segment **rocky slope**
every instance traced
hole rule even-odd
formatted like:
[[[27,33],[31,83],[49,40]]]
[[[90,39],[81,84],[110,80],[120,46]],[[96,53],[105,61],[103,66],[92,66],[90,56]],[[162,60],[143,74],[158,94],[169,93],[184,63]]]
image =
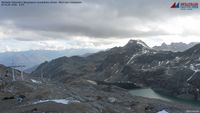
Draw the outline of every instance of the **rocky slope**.
[[[12,76],[12,68],[11,67],[7,67],[1,64],[0,65],[0,80],[4,79],[4,78],[12,80],[13,79]],[[21,71],[20,71],[16,69],[14,69],[15,79],[19,80],[23,79],[21,77]],[[23,72],[23,75],[27,75],[27,74]]]
[[[95,66],[93,62],[90,61],[83,57],[75,56],[71,57],[62,57],[58,59],[53,60],[50,62],[46,62],[40,65],[36,70],[37,71],[32,72],[32,76],[39,77],[49,78],[52,79],[57,80],[61,80],[66,82],[68,81],[70,82],[71,80],[79,78],[81,76],[85,75],[94,71],[95,70]]]
[[[199,63],[200,63],[199,57],[200,49],[199,44],[183,52],[158,51],[150,48],[144,42],[136,40],[131,40],[123,47],[116,47],[109,50],[90,55],[84,58],[80,57],[64,57],[48,62],[44,63],[37,68],[32,74],[32,76],[37,76],[43,73],[44,77],[51,78],[56,78],[56,80],[66,81],[70,81],[81,78],[101,81],[110,82],[131,82],[139,85],[145,87],[150,87],[157,91],[168,95],[172,95],[178,97],[192,99],[198,99],[199,92],[200,86],[191,78],[198,76]]]
[[[37,68],[32,74],[32,76],[26,76],[24,80],[17,79],[17,81],[13,81],[9,79],[2,78],[2,81],[8,81],[1,87],[0,96],[0,112],[3,113],[160,113],[160,111],[171,113],[182,113],[188,111],[186,110],[200,111],[199,108],[181,104],[162,101],[160,100],[131,96],[127,90],[118,87],[114,85],[107,85],[99,84],[93,80],[112,81],[129,81],[141,83],[145,85],[150,84],[149,81],[155,79],[152,75],[157,76],[164,80],[166,79],[159,76],[162,74],[163,69],[155,68],[158,67],[154,63],[149,66],[147,64],[141,69],[143,62],[139,60],[137,62],[138,65],[133,65],[135,61],[134,59],[138,58],[148,53],[150,54],[158,54],[157,58],[158,61],[166,59],[171,60],[174,58],[174,54],[164,57],[158,57],[166,54],[162,52],[160,53],[151,49],[140,42],[134,41],[130,41],[126,46],[112,49],[95,54],[84,58],[75,56],[73,57],[64,57],[47,62],[44,63]],[[8,68],[2,65],[0,69],[1,76],[5,73]],[[121,69],[118,73],[104,76],[105,73],[115,72],[117,69]],[[111,69],[110,67],[117,63],[116,67]],[[11,72],[8,72],[8,78],[11,78]],[[129,54],[125,58],[122,56]],[[152,79],[146,76],[152,76]],[[100,53],[102,57],[98,57]],[[136,53],[136,57],[132,56]],[[133,74],[130,77],[129,74]],[[123,75],[129,75],[127,76],[121,76]]]
[[[0,91],[0,112],[3,113],[159,113],[159,111],[165,111],[171,113],[182,113],[187,111],[185,110],[192,110],[199,111],[200,109],[193,107],[176,103],[165,102],[158,100],[132,96],[125,90],[118,87],[113,86],[99,85],[95,82],[90,80],[81,79],[68,83],[59,83],[54,81],[50,81],[43,79],[43,81],[40,81],[39,78],[28,78],[23,81],[18,81],[10,82],[4,89],[4,91]]]

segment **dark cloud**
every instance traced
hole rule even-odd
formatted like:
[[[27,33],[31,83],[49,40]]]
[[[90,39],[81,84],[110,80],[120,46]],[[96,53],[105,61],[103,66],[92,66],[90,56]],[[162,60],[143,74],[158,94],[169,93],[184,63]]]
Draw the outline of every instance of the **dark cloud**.
[[[27,37],[18,36],[14,39],[26,41],[31,40],[47,40],[57,38],[69,38],[73,36],[84,36],[94,38],[109,38],[111,37],[120,38],[135,37],[133,36],[141,37],[163,35],[168,35],[164,30],[152,29],[152,28],[148,31],[143,31],[136,27],[139,26],[144,26],[152,22],[161,21],[169,19],[178,16],[198,14],[200,10],[192,11],[185,11],[170,9],[170,5],[172,5],[173,1],[167,0],[155,0],[151,1],[145,0],[82,0],[82,4],[55,5],[32,5],[21,7],[0,7],[0,18],[1,20],[0,25],[3,29],[5,27],[11,29],[17,30],[20,32],[28,31],[37,34],[37,36],[33,36]]]

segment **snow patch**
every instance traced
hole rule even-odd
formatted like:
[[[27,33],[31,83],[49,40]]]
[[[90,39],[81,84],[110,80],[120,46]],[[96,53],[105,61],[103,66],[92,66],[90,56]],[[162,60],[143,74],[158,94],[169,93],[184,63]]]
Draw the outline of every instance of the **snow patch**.
[[[190,64],[190,69],[194,71],[194,73],[186,80],[188,81],[192,79],[196,73],[200,71],[198,68],[194,68],[196,67],[192,64]]]
[[[117,101],[117,99],[113,97],[109,97],[108,99],[110,103],[113,103]]]
[[[137,44],[144,46],[143,47],[149,48],[148,47],[144,42],[143,42],[139,40],[138,39]]]
[[[97,85],[97,82],[90,80],[88,80],[86,81],[92,84]]]
[[[200,71],[198,68],[196,68],[192,63],[190,66],[190,69],[196,72]]]
[[[139,54],[133,54],[132,56],[127,63],[128,64]]]
[[[36,80],[32,79],[31,79],[32,82],[37,84],[41,84],[43,82],[39,81]]]
[[[182,58],[179,57],[176,57],[175,60],[178,61]]]
[[[35,104],[36,104],[48,102],[53,102],[61,104],[65,104],[74,103],[80,103],[80,101],[75,100],[61,99],[54,99],[52,100],[40,100],[36,102],[32,103]]]
[[[190,67],[191,70],[195,70],[195,68],[193,64],[191,64]]]
[[[188,61],[184,64],[189,64],[191,62],[189,61]]]
[[[113,76],[110,76],[110,77],[104,80],[104,81],[108,81],[108,80],[113,78]]]
[[[149,52],[149,50],[145,49],[144,49],[140,52],[132,55],[132,57],[128,60],[127,64],[132,63],[134,62],[131,62],[134,58],[140,55],[145,54]]]
[[[142,53],[144,54],[149,52],[149,50],[143,49]]]
[[[158,66],[161,66],[161,61],[159,61],[158,64]]]
[[[200,63],[199,63],[194,66],[200,66]]]
[[[189,81],[193,78],[196,73],[196,71],[186,80]]]
[[[161,110],[163,111],[156,112],[159,113],[169,113],[165,110]]]

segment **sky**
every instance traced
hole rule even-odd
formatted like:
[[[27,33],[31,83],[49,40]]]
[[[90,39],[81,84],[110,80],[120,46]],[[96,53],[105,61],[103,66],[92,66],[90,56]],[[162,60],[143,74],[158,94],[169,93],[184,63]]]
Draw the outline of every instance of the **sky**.
[[[194,42],[200,42],[200,9],[185,10],[169,8],[176,1],[170,0],[79,0],[83,3],[75,4],[27,4],[23,6],[0,6],[0,52],[13,51],[36,50],[59,50],[73,48],[86,48],[105,49],[117,46],[122,46],[128,42],[128,40],[133,39],[141,40],[151,46],[159,45],[164,42],[168,44],[172,42],[183,42],[187,43]],[[178,0],[181,2],[198,2],[200,5],[200,0]],[[37,0],[40,1],[49,1],[47,0]]]

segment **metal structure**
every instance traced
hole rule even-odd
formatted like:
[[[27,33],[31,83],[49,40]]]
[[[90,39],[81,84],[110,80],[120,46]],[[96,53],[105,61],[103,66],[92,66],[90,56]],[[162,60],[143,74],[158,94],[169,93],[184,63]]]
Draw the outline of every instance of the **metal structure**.
[[[24,66],[26,65],[15,65],[11,66],[8,66],[12,68],[12,77],[13,79],[11,80],[16,81],[15,72],[15,68],[21,68],[21,79],[24,80],[23,72],[22,68],[26,67]]]

